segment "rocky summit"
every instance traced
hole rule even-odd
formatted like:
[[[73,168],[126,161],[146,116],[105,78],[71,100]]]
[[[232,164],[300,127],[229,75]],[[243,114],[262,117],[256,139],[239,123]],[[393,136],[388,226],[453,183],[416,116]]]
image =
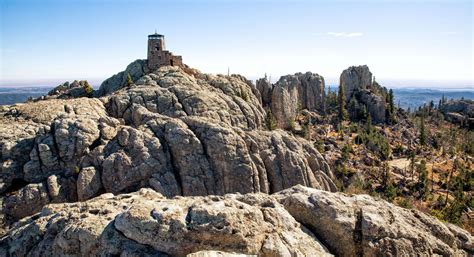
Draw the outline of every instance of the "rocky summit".
[[[442,222],[419,211],[401,208],[367,195],[349,195],[335,192],[340,189],[334,170],[315,144],[304,137],[295,136],[296,121],[303,110],[313,117],[326,114],[325,84],[322,76],[311,72],[284,76],[273,85],[264,77],[255,84],[240,75],[208,75],[188,67],[164,66],[152,72],[146,66],[146,60],[136,60],[123,71],[104,81],[99,90],[93,92],[86,80],[61,84],[46,96],[27,103],[0,107],[0,209],[0,256],[314,256],[466,256],[474,254],[474,240],[470,233],[454,225]],[[368,110],[376,122],[384,122],[387,111],[385,96],[388,92],[373,80],[367,66],[350,68],[342,73],[341,80],[348,103],[355,101]]]

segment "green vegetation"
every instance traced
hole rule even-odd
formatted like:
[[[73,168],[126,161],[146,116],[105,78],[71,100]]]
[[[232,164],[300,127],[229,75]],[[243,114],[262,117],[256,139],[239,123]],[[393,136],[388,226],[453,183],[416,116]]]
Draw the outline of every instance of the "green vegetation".
[[[87,95],[90,96],[93,92],[94,91],[92,87],[90,85],[87,80],[85,80],[83,86],[84,89]]]
[[[304,123],[301,125],[302,129],[302,134],[303,138],[308,139],[310,139],[310,127],[308,123]]]
[[[245,89],[244,90],[241,86],[240,89],[240,97],[244,100],[248,102],[249,100],[249,96]]]
[[[289,119],[288,122],[289,127],[291,131],[294,131],[296,127],[296,124],[294,119]]]
[[[386,160],[390,158],[391,153],[391,149],[390,144],[386,138],[383,134],[373,127],[370,116],[369,114],[367,121],[365,130],[361,130],[357,131],[358,136],[354,139],[356,144],[364,144],[371,150],[379,156],[382,160]]]
[[[474,208],[474,199],[472,195],[464,192],[471,192],[474,188],[474,171],[468,168],[460,166],[459,168],[459,172],[457,176],[453,177],[452,181],[451,186],[447,185],[448,187],[447,189],[452,191],[455,198],[451,200],[445,197],[440,196],[437,201],[434,207],[441,207],[441,209],[436,209],[432,210],[432,214],[443,220],[456,224],[461,225],[463,222],[463,216],[467,210]]]
[[[349,160],[350,154],[351,153],[353,153],[352,145],[350,143],[346,142],[347,143],[343,146],[342,151],[342,160],[345,161]]]
[[[387,163],[385,162],[383,166],[383,170],[381,188],[383,195],[388,201],[392,202],[397,195],[397,190],[395,186],[391,177],[391,173],[390,168],[389,168]]]
[[[326,103],[329,112],[334,111],[338,106],[338,99],[337,92],[331,90],[331,87],[329,87],[328,90],[328,92],[326,96]]]
[[[277,128],[277,124],[276,119],[272,113],[270,109],[267,112],[265,119],[265,124],[267,129],[269,130],[273,130]]]
[[[339,86],[338,99],[338,117],[340,121],[344,120],[348,120],[349,115],[347,110],[346,108],[346,104],[345,89],[343,85],[341,85]]]
[[[420,195],[420,198],[425,198],[429,191],[429,186],[428,173],[425,160],[421,160],[420,164],[417,166],[418,178],[418,187]]]
[[[127,73],[127,78],[126,85],[127,87],[131,87],[134,83],[134,82],[130,74],[131,73]]]
[[[389,124],[393,124],[396,123],[396,109],[394,103],[394,96],[393,91],[391,88],[388,93],[387,95],[386,93],[386,102],[387,106],[386,111],[386,119]]]
[[[400,198],[402,199],[398,200],[397,205],[404,208],[408,209],[412,209],[413,207],[413,203],[411,199],[412,198],[406,197],[408,198]]]
[[[322,139],[317,139],[314,143],[314,147],[321,153],[323,153],[325,151],[324,142]]]
[[[420,144],[422,145],[426,145],[427,138],[426,136],[425,119],[424,115],[423,114],[420,118],[420,126],[419,131],[420,129],[419,136]]]

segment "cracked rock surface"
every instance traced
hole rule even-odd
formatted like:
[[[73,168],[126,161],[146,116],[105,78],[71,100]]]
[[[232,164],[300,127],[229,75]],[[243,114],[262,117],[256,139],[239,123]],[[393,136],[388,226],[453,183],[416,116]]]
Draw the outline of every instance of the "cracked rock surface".
[[[85,202],[54,204],[46,205],[40,213],[24,219],[17,223],[0,242],[0,255],[5,256],[108,256],[120,254],[124,256],[312,256],[463,256],[473,255],[474,239],[469,233],[454,226],[439,221],[417,211],[404,209],[366,195],[351,196],[299,186],[295,186],[272,195],[262,193],[240,194],[229,194],[222,196],[166,197],[150,189],[141,189],[137,192],[115,196],[108,193]]]

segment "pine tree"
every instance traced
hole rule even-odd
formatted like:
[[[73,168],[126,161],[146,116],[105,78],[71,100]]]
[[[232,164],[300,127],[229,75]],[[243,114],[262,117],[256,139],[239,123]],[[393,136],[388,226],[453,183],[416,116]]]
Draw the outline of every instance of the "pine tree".
[[[367,116],[367,122],[366,133],[370,135],[371,134],[373,130],[372,119],[370,113]]]
[[[391,172],[389,167],[387,163],[385,162],[383,163],[382,172],[383,172],[382,176],[382,187],[384,195],[387,199],[387,200],[391,202],[397,195],[397,191],[396,187],[395,187],[391,177]]]
[[[420,136],[419,134],[420,143],[421,145],[425,145],[426,143],[426,138],[425,123],[424,116],[423,114],[420,118]]]
[[[391,88],[386,96],[386,102],[388,106],[387,110],[386,111],[387,121],[390,123],[394,123],[396,122],[395,111],[394,98],[394,94],[392,89]]]
[[[428,173],[425,160],[421,160],[421,161],[417,168],[418,172],[418,182],[421,186],[420,195],[422,198],[425,197],[428,192],[429,188]]]
[[[277,126],[276,119],[272,113],[271,110],[268,110],[265,119],[265,123],[268,130],[272,130],[276,129]]]
[[[346,107],[346,103],[345,90],[344,86],[341,84],[340,86],[339,84],[338,99],[338,104],[339,112],[338,114],[339,120],[347,120],[349,115],[348,114]]]
[[[393,91],[391,88],[389,91],[389,105],[391,113],[394,113],[395,109],[394,102],[394,96]]]

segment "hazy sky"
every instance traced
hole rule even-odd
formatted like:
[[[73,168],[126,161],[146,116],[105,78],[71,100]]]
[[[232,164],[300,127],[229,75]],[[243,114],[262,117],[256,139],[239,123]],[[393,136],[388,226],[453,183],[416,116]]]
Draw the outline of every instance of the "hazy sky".
[[[474,86],[473,45],[473,1],[465,1],[282,1],[245,0],[201,1],[153,1],[137,0],[133,1],[109,0],[82,1],[72,0],[57,1],[43,0],[39,1],[1,0],[0,43],[1,53],[0,72],[0,85],[10,85],[18,83],[86,79],[99,81],[121,71],[133,60],[146,58],[146,47],[147,35],[156,31],[165,35],[167,48],[175,54],[182,55],[185,63],[208,73],[227,73],[227,67],[233,73],[239,73],[252,78],[261,76],[265,73],[272,74],[272,80],[276,80],[278,76],[298,72],[312,71],[324,76],[330,83],[336,81],[343,69],[353,65],[367,64],[378,80],[402,84],[407,80],[430,80],[456,86]]]

